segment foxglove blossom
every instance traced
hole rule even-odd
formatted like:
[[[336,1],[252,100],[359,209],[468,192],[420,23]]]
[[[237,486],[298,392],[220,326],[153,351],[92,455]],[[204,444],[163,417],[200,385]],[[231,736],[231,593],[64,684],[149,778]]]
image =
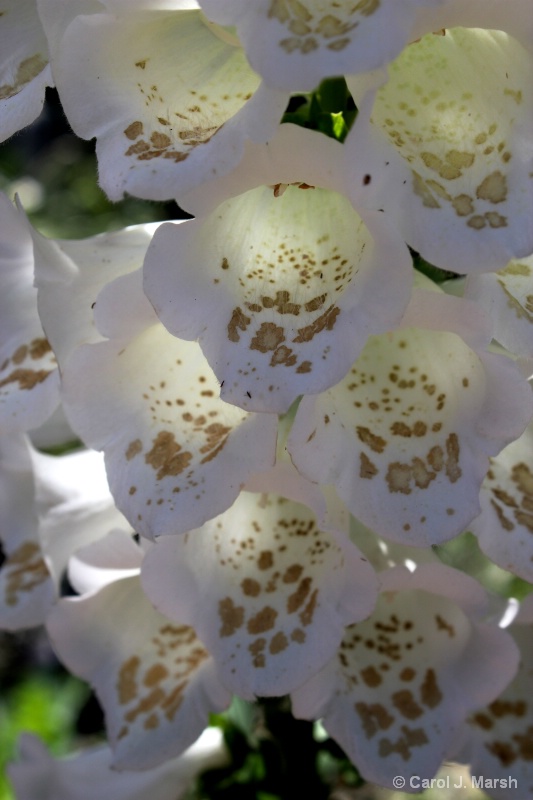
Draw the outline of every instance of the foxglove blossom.
[[[265,141],[274,132],[288,100],[288,94],[262,86],[260,77],[251,69],[239,44],[212,25],[190,3],[170,2],[155,4],[146,0],[132,5],[109,1],[91,5],[79,0],[74,9],[60,0],[43,0],[40,6],[44,27],[50,37],[53,74],[66,113],[75,132],[83,138],[96,138],[101,186],[112,200],[122,199],[124,192],[149,199],[171,199],[217,174],[228,172],[239,162],[246,139]]]
[[[484,776],[484,791],[495,800],[507,800],[511,791],[521,800],[530,799],[533,780],[532,737],[533,727],[533,709],[531,701],[531,682],[533,675],[533,596],[529,595],[523,602],[515,619],[507,630],[520,650],[520,663],[516,676],[504,692],[486,706],[480,709],[468,719],[458,752],[453,757],[462,763],[469,763],[472,775]],[[515,783],[508,783],[511,778]]]
[[[37,293],[33,285],[34,266],[32,240],[23,217],[13,206],[5,195],[0,194],[0,431],[28,430],[40,426],[49,417],[59,404],[59,381],[55,356],[43,332],[37,309]]]
[[[47,628],[58,655],[71,671],[92,684],[105,711],[107,732],[114,756],[112,766],[117,769],[146,770],[177,756],[193,743],[207,725],[209,713],[222,710],[229,704],[231,696],[217,678],[213,660],[190,626],[174,623],[154,609],[142,591],[138,574],[143,558],[143,551],[125,532],[117,530],[104,539],[78,552],[76,569],[68,573],[75,588],[82,592],[82,596],[61,600],[47,620]]]
[[[533,354],[533,290],[532,286],[533,258],[529,257],[518,261],[512,261],[502,270],[481,275],[470,275],[466,281],[464,296],[475,301],[488,310],[493,320],[494,337],[500,344],[516,355],[531,358]]]
[[[471,524],[470,528],[477,536],[481,548],[494,563],[533,584],[533,428],[531,423],[522,436],[510,444],[490,461],[490,467],[482,486],[480,495],[481,513]]]
[[[438,6],[441,0],[365,0],[353,3],[329,3],[319,0],[200,0],[200,4],[210,18],[223,25],[235,25],[251,64],[269,85],[294,91],[312,91],[324,78],[373,70],[396,57],[408,42],[419,7]]]
[[[56,594],[49,570],[42,554],[39,537],[39,523],[35,498],[35,485],[31,459],[27,442],[23,436],[5,436],[0,436],[0,515],[2,532],[1,543],[5,559],[0,568],[0,628],[10,630],[34,626],[43,622],[55,599]]]
[[[8,767],[9,777],[18,795],[26,800],[94,800],[95,795],[110,795],[116,800],[145,800],[149,793],[151,800],[178,800],[185,796],[192,780],[203,770],[222,766],[227,762],[228,753],[223,741],[222,732],[216,728],[207,728],[198,739],[180,756],[165,762],[157,768],[139,773],[119,772],[112,768],[112,752],[109,747],[99,746],[88,748],[72,756],[60,759],[54,759],[44,744],[36,737],[24,733],[19,742],[19,760]]]
[[[388,79],[377,91],[366,76],[349,78],[348,84],[361,111],[345,146],[352,159],[352,194],[372,207],[380,207],[393,216],[408,244],[434,265],[467,273],[502,269],[510,259],[529,255],[533,249],[533,222],[529,210],[533,202],[531,129],[533,125],[533,96],[530,90],[530,77],[533,64],[533,36],[526,46],[502,31],[457,28],[424,35],[408,46],[388,70]]]
[[[116,509],[107,484],[102,457],[95,452],[81,451],[58,457],[41,454],[33,448],[24,436],[0,436],[0,475],[2,543],[6,558],[0,569],[0,628],[13,630],[42,624],[59,594],[61,581],[69,558],[76,549],[102,537],[113,527],[126,525],[124,518]]]
[[[334,140],[292,125],[283,125],[267,146],[250,148],[240,165],[228,178],[207,185],[185,199],[185,207],[199,214],[195,220],[178,225],[163,225],[157,232],[148,251],[144,268],[144,288],[164,326],[175,336],[198,341],[221,385],[221,397],[247,410],[285,412],[297,396],[325,389],[342,378],[361,350],[368,336],[389,329],[399,321],[409,298],[412,262],[405,245],[380,214],[355,210],[343,194],[344,148]]]
[[[279,696],[288,693],[320,669],[338,648],[345,624],[367,617],[375,604],[376,584],[373,570],[347,536],[347,531],[332,529],[322,523],[324,502],[318,490],[283,468],[255,483],[262,486],[262,494],[243,492],[231,508],[202,527],[181,537],[168,537],[157,542],[146,555],[142,570],[143,587],[155,606],[172,619],[179,619],[193,627],[212,655],[223,684],[242,697],[252,699],[256,696]]]
[[[369,619],[348,627],[337,655],[321,672],[292,694],[293,712],[296,717],[310,719],[321,716],[326,730],[343,748],[366,780],[391,787],[394,775],[431,778],[453,747],[455,738],[469,712],[493,700],[516,674],[519,653],[509,634],[482,618],[488,609],[487,596],[474,579],[443,565],[425,564],[411,573],[405,568],[397,567],[381,574],[381,594],[375,611]]]
[[[297,469],[313,481],[334,484],[350,511],[363,523],[393,541],[418,546],[436,544],[459,534],[479,512],[478,491],[489,464],[488,459],[524,430],[531,416],[533,399],[529,385],[511,359],[486,351],[490,338],[490,324],[480,308],[460,298],[449,297],[438,291],[417,288],[400,326],[395,331],[371,338],[352,368],[340,383],[320,395],[302,398],[287,445]]]
[[[48,44],[37,11],[37,0],[3,0],[1,13],[0,38],[2,55],[0,59],[0,141],[4,141],[19,130],[32,122],[39,114],[43,106],[46,86],[52,86],[52,79],[49,65]]]
[[[163,328],[142,291],[140,265],[146,249],[150,233],[142,226],[119,233],[73,243],[52,243],[34,234],[40,314],[62,368],[62,394],[65,410],[75,430],[89,446],[105,452],[110,487],[118,506],[138,533],[149,536],[191,529],[230,506],[251,473],[268,469],[275,460],[277,418],[247,413],[218,399],[219,385],[196,343],[177,340]]]

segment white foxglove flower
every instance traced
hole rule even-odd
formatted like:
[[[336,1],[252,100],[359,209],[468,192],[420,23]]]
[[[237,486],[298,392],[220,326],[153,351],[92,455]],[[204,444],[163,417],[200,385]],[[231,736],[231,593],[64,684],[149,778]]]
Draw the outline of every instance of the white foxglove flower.
[[[189,626],[173,622],[155,610],[142,591],[138,574],[143,555],[142,550],[123,532],[118,531],[78,553],[76,571],[70,575],[77,587],[87,590],[81,597],[60,600],[47,621],[47,628],[58,656],[72,672],[92,684],[105,712],[108,737],[114,754],[112,765],[115,769],[146,770],[177,756],[193,743],[207,725],[209,713],[219,711],[228,706],[231,696],[217,678],[212,658]],[[122,564],[124,576],[116,580],[116,571]]]
[[[65,410],[74,429],[89,446],[105,452],[110,487],[118,506],[135,530],[148,536],[189,530],[229,507],[250,475],[268,469],[274,462],[278,418],[245,412],[219,399],[219,384],[196,343],[177,340],[164,329],[142,291],[139,266],[147,248],[150,228],[139,227],[78,242],[49,242],[34,233],[40,314],[62,368],[62,394]]]
[[[533,426],[529,425],[523,435],[490,460],[490,467],[481,488],[480,498],[481,514],[468,526],[477,536],[481,548],[494,563],[533,584]]]
[[[164,326],[175,336],[198,341],[221,385],[221,397],[247,410],[285,412],[297,396],[321,391],[341,379],[360,352],[369,335],[389,329],[399,321],[408,301],[412,274],[410,254],[398,234],[387,223],[382,213],[355,210],[344,195],[344,146],[320,134],[284,124],[266,146],[250,147],[240,166],[225,178],[207,185],[185,199],[185,207],[199,214],[196,219],[179,225],[164,225],[158,230],[149,249],[144,268],[144,288]]]
[[[479,511],[478,491],[489,465],[489,459],[520,434],[532,416],[533,399],[529,385],[511,358],[487,352],[491,328],[482,309],[465,300],[418,288],[397,331],[371,338],[345,379],[325,393],[302,398],[288,442],[289,453],[300,473],[319,483],[333,483],[352,514],[378,534],[399,543],[421,546],[440,543],[462,532]]]
[[[483,616],[488,609],[487,595],[472,578],[443,565],[425,564],[412,573],[400,566],[381,574],[381,595],[375,611],[369,619],[348,627],[337,655],[324,669],[304,686],[291,694],[294,716],[309,719],[322,717],[325,728],[346,752],[366,780],[393,788],[395,775],[431,778],[449,753],[468,714],[496,697],[515,675],[518,662],[518,651],[509,635],[495,625],[484,623]]]
[[[533,219],[530,213],[533,197],[531,174],[533,163],[533,96],[530,90],[530,77],[533,66],[533,36],[527,47],[503,31],[457,28],[428,33],[408,46],[388,70],[388,80],[378,90],[370,88],[367,76],[350,78],[348,83],[361,112],[345,144],[352,159],[352,196],[393,215],[408,244],[434,265],[460,272],[483,272],[502,268],[513,258],[527,256],[533,251]]]
[[[115,526],[127,527],[124,519],[115,506],[108,487],[102,456],[94,452],[82,451],[56,457],[37,453],[23,436],[0,436],[0,492],[2,499],[0,506],[1,537],[6,559],[0,569],[0,628],[12,630],[42,624],[59,594],[61,581],[70,556],[79,548],[103,537]]]
[[[474,300],[487,309],[492,318],[494,327],[494,338],[514,355],[529,357],[533,357],[533,256],[520,260],[512,261],[503,269],[497,272],[480,275],[469,275],[465,285],[464,296]]]
[[[349,539],[346,531],[330,528],[319,521],[324,512],[318,490],[283,468],[280,475],[262,479],[262,494],[243,492],[229,510],[186,535],[158,540],[145,557],[142,570],[143,587],[155,606],[172,619],[179,619],[194,628],[214,658],[221,681],[232,691],[248,700],[258,696],[278,696],[289,693],[321,668],[337,649],[348,620],[365,619],[373,609],[376,596],[376,582],[373,570]]]
[[[37,309],[37,292],[33,285],[34,265],[32,239],[27,228],[25,217],[16,210],[5,195],[0,194],[0,432],[27,431],[43,424],[59,404],[59,380],[55,356],[43,331]]]
[[[37,11],[37,0],[4,0],[1,11],[0,30],[1,55],[0,60],[0,141],[3,141],[32,122],[39,114],[43,106],[46,86],[53,86],[49,63],[48,46]]]
[[[421,7],[440,5],[441,0],[364,0],[352,3],[328,3],[323,0],[200,0],[200,4],[209,18],[223,25],[235,25],[251,64],[269,85],[294,91],[312,91],[323,78],[372,70],[395,58],[408,42],[417,11]]]
[[[286,106],[288,94],[263,87],[260,78],[250,67],[240,46],[208,22],[200,12],[181,2],[152,3],[147,0],[135,4],[109,1],[89,7],[81,1],[75,7],[55,0],[43,0],[40,6],[43,23],[50,39],[53,72],[64,109],[75,132],[83,138],[97,138],[100,184],[112,200],[121,199],[125,192],[150,199],[169,199],[213,176],[231,170],[240,160],[246,139],[265,141],[274,131]]]
[[[39,521],[35,498],[35,487],[33,467],[26,439],[22,436],[4,436],[0,437],[0,511],[2,548],[5,558],[0,568],[0,629],[13,630],[42,624],[56,598],[56,591],[47,565],[43,557],[39,535]]]
[[[483,791],[495,800],[507,800],[511,796],[526,800],[531,796],[531,787],[533,783],[532,733],[533,729],[533,705],[531,697],[531,681],[533,674],[533,596],[529,595],[523,602],[516,618],[507,631],[519,648],[520,662],[517,675],[503,693],[487,706],[479,710],[468,719],[462,753],[453,757],[462,762],[468,761],[472,775],[483,777]]]
[[[207,728],[196,741],[179,757],[166,761],[158,767],[142,772],[120,772],[112,768],[112,752],[109,747],[101,746],[91,747],[65,758],[54,759],[44,744],[37,737],[24,733],[19,741],[19,760],[8,765],[7,772],[18,796],[27,800],[94,800],[95,796],[109,796],[116,800],[146,800],[147,795],[152,800],[178,800],[186,795],[194,778],[204,770],[223,766],[227,763],[229,755],[223,740],[222,730],[216,728]]]

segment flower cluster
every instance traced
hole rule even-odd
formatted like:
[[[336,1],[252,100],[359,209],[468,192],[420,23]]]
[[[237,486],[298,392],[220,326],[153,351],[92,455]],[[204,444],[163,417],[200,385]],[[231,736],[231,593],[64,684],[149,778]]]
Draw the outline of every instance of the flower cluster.
[[[83,139],[96,138],[100,185],[110,198],[175,199],[194,219],[134,227],[84,240],[48,240],[30,225],[20,204],[0,196],[0,519],[5,560],[0,570],[0,626],[10,630],[45,624],[58,656],[71,672],[91,683],[105,712],[110,750],[88,751],[72,762],[53,761],[32,738],[23,741],[23,760],[10,769],[19,798],[80,798],[79,776],[95,773],[113,797],[173,798],[201,762],[188,749],[231,699],[290,696],[295,717],[320,720],[367,781],[390,788],[397,775],[431,778],[446,759],[470,764],[474,774],[517,778],[520,798],[533,798],[532,595],[519,604],[490,593],[457,565],[445,564],[442,545],[469,530],[492,563],[520,578],[523,598],[533,585],[533,397],[528,377],[533,371],[533,24],[529,0],[128,0],[5,0],[0,17],[0,135],[4,140],[39,115],[46,86],[55,85],[72,129]],[[55,457],[46,447],[75,439],[84,447]],[[75,595],[61,598],[65,570]]]

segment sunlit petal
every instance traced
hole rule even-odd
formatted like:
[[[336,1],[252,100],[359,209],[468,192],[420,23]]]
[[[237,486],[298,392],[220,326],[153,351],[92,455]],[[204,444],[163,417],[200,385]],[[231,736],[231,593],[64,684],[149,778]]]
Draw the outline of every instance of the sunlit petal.
[[[375,93],[365,94],[366,84],[355,77],[348,82],[361,112],[346,145],[352,156],[353,194],[393,215],[408,243],[433,264],[459,272],[479,272],[503,268],[510,259],[529,255],[533,249],[533,219],[529,211],[533,200],[531,131],[533,124],[533,96],[530,90],[530,77],[533,64],[533,42],[528,49],[504,32],[457,28],[427,35],[408,46],[389,69],[389,80]],[[364,185],[362,179],[365,172],[373,174],[372,184]]]
[[[286,694],[316,672],[337,649],[347,619],[363,619],[370,613],[375,601],[375,577],[372,569],[342,531],[319,530],[314,511],[298,502],[275,494],[255,494],[244,492],[227,512],[186,535],[159,540],[147,555],[143,567],[143,586],[156,606],[169,616],[182,619],[194,627],[212,654],[224,684],[244,698]],[[268,492],[266,480],[263,487]]]
[[[293,712],[298,717],[311,718],[322,716],[325,728],[343,748],[365,779],[392,788],[394,776],[416,775],[422,778],[432,777],[453,746],[455,737],[469,712],[496,697],[513,677],[517,669],[518,652],[508,634],[495,626],[484,623],[480,618],[488,603],[483,591],[473,579],[442,565],[421,565],[413,574],[398,567],[382,575],[382,593],[375,611],[369,619],[349,627],[336,657],[320,674],[292,694]]]
[[[400,543],[423,546],[444,541],[460,533],[479,512],[478,492],[489,464],[488,459],[524,430],[533,412],[531,389],[517,367],[508,357],[487,352],[488,336],[487,320],[480,309],[467,301],[417,289],[400,328],[389,334],[371,338],[345,379],[327,392],[301,401],[287,447],[298,470],[311,479],[323,483],[333,483],[352,513],[377,533]]]

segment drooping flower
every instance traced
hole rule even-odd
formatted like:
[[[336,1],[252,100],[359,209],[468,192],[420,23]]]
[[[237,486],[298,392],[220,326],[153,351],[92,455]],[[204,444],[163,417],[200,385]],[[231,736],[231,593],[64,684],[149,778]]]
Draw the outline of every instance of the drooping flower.
[[[219,711],[228,706],[232,697],[216,676],[213,660],[192,629],[186,625],[173,622],[155,610],[142,591],[138,574],[144,553],[130,536],[121,531],[114,531],[107,537],[77,553],[74,568],[68,572],[74,588],[83,593],[79,597],[62,599],[47,620],[47,628],[57,653],[71,671],[92,684],[105,713],[108,737],[114,754],[112,765],[115,769],[146,770],[177,756],[193,743],[207,725],[209,713]]]
[[[120,200],[125,192],[149,199],[169,199],[215,175],[230,171],[240,159],[246,139],[265,141],[274,131],[286,106],[288,94],[262,86],[260,77],[251,69],[239,44],[206,20],[195,4],[179,2],[154,3],[147,0],[124,4],[109,1],[89,6],[81,0],[73,7],[53,0],[42,0],[40,11],[50,44],[53,74],[65,112],[75,132],[83,138],[97,138],[100,184],[112,200]]]
[[[419,8],[439,4],[441,0],[365,0],[332,4],[320,0],[200,0],[200,4],[210,18],[223,25],[235,25],[253,68],[272,86],[295,91],[312,91],[324,78],[373,70],[396,57],[407,43]]]
[[[150,228],[139,226],[125,231],[78,242],[51,242],[34,233],[40,314],[62,370],[62,395],[65,409],[75,430],[88,445],[105,452],[110,487],[117,504],[136,531],[148,536],[189,530],[230,506],[248,477],[271,467],[275,457],[277,418],[248,413],[219,399],[219,385],[196,343],[177,340],[164,329],[142,291],[140,269],[150,236]]]
[[[232,174],[189,195],[184,206],[200,216],[181,225],[164,225],[158,230],[149,249],[144,268],[144,288],[164,326],[174,335],[199,342],[221,385],[221,397],[247,410],[285,412],[298,395],[319,392],[341,379],[359,353],[369,335],[387,330],[398,322],[408,301],[412,274],[410,256],[402,240],[379,213],[355,210],[344,195],[344,146],[320,134],[291,125],[283,125],[267,146],[249,147],[245,158]]]
[[[334,484],[350,511],[366,525],[392,541],[418,546],[436,544],[459,534],[479,512],[479,488],[489,466],[489,456],[494,455],[523,431],[533,412],[531,389],[514,362],[505,356],[487,352],[491,325],[482,310],[471,302],[418,287],[400,325],[395,331],[371,338],[351,370],[340,383],[320,395],[302,398],[287,445],[297,469],[313,481]]]
[[[522,435],[490,460],[490,467],[481,488],[480,498],[481,514],[471,523],[470,528],[477,537],[481,548],[494,563],[529,582],[533,582],[533,428],[531,424]]]
[[[469,763],[471,775],[483,776],[484,790],[493,800],[508,800],[511,793],[525,800],[530,797],[533,778],[533,705],[531,701],[531,682],[533,675],[533,595],[529,595],[523,602],[514,621],[507,629],[520,651],[520,662],[516,676],[507,688],[488,705],[480,709],[468,719],[461,750],[453,756],[462,763]]]
[[[0,141],[3,141],[32,122],[39,114],[43,106],[46,87],[53,85],[49,64],[48,46],[37,11],[37,0],[3,0],[0,29],[1,54],[0,63]]]
[[[193,627],[214,658],[220,679],[231,690],[247,700],[259,696],[278,696],[289,693],[321,668],[338,647],[346,623],[367,617],[375,604],[376,582],[373,570],[347,536],[347,531],[332,528],[324,513],[324,501],[318,489],[284,467],[267,477],[255,479],[256,488],[261,485],[261,494],[243,492],[229,510],[186,535],[158,540],[145,557],[142,570],[143,587],[154,605],[172,619],[178,619]]]
[[[102,537],[113,527],[125,525],[125,521],[115,506],[108,487],[101,455],[91,451],[82,451],[55,457],[38,453],[23,435],[2,435],[0,439],[0,523],[2,547],[6,557],[0,568],[0,628],[11,630],[36,626],[43,623],[58,597],[62,578],[69,559],[76,549]]]
[[[503,268],[513,258],[528,256],[533,251],[533,222],[530,211],[533,200],[531,131],[533,124],[533,96],[530,90],[530,77],[533,64],[533,36],[526,45],[501,30],[454,28],[427,34],[409,45],[388,69],[388,78],[378,90],[366,76],[349,78],[348,83],[361,112],[345,144],[352,157],[352,194],[357,198],[392,215],[409,245],[433,264],[457,272],[476,273]]]
[[[27,431],[43,424],[59,404],[59,381],[55,356],[43,332],[37,309],[37,292],[33,284],[34,264],[32,242],[24,217],[13,206],[5,195],[0,194],[0,432]]]
[[[475,301],[484,307],[490,313],[494,327],[494,338],[514,355],[533,358],[533,258],[529,257],[518,261],[512,261],[502,270],[481,275],[469,275],[465,285],[464,296]]]
[[[17,761],[8,765],[7,772],[18,796],[30,800],[93,800],[95,796],[112,796],[114,800],[145,800],[148,795],[153,800],[179,800],[186,795],[195,776],[204,770],[224,766],[229,757],[220,728],[207,728],[196,741],[180,756],[142,773],[120,772],[112,768],[112,751],[107,746],[93,746],[63,759],[54,759],[44,744],[37,737],[24,733],[19,741],[19,757]]]
[[[292,693],[293,714],[299,718],[311,719],[322,717],[325,728],[342,747],[365,779],[392,788],[395,775],[431,778],[454,747],[455,740],[468,714],[496,697],[515,675],[518,662],[518,652],[510,636],[496,625],[483,621],[489,606],[487,596],[476,581],[460,572],[438,564],[425,564],[411,573],[405,568],[397,567],[381,574],[381,595],[375,611],[369,619],[348,627],[338,653],[330,663],[304,686]]]

